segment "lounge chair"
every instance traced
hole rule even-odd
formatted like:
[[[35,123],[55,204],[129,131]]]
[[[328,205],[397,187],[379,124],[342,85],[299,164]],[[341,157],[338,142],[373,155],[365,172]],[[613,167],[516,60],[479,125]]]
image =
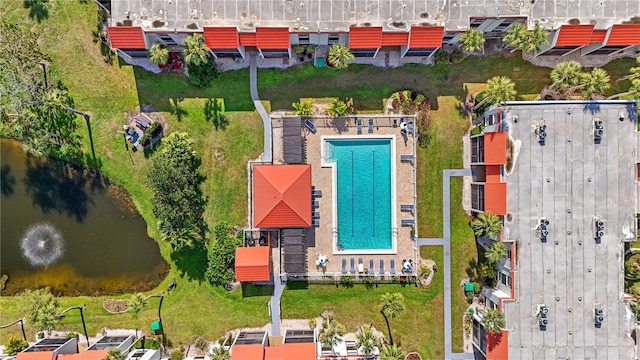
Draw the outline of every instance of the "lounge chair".
[[[317,130],[316,126],[312,123],[310,119],[306,119],[304,122],[304,125],[308,128],[311,133],[315,134],[317,131]]]
[[[380,259],[379,264],[379,272],[381,276],[384,276],[385,272],[384,261],[384,259]]]
[[[374,124],[374,120],[373,119],[369,119],[368,124],[368,133],[373,133]]]
[[[362,134],[362,124],[361,119],[357,119],[357,134]]]
[[[346,274],[347,272],[347,262],[346,258],[343,258],[342,261],[342,271],[341,269],[342,274]]]
[[[312,189],[312,196],[317,197],[322,197],[322,190],[318,189]]]
[[[401,221],[401,225],[404,226],[414,226],[415,224],[415,220],[413,219],[402,219]]]
[[[351,273],[355,273],[355,262],[354,258],[350,258],[350,271]]]
[[[319,227],[320,225],[319,219],[312,219],[312,225],[315,227]]]
[[[401,161],[404,162],[413,162],[415,158],[416,157],[412,154],[401,154]]]
[[[313,212],[312,213],[312,218],[319,218],[320,216],[320,212],[316,211],[315,211]]]
[[[393,277],[396,273],[395,266],[395,261],[396,260],[392,259],[390,261],[390,273]]]
[[[359,273],[363,273],[364,271],[364,267],[363,260],[364,259],[360,258],[358,260],[358,271]]]
[[[312,203],[312,207],[319,207],[319,202],[317,200],[313,200]]]
[[[415,208],[413,204],[402,204],[401,207],[401,211],[414,211]]]
[[[374,260],[372,259],[370,259],[369,264],[369,272],[370,274],[374,274],[375,273],[374,264]]]

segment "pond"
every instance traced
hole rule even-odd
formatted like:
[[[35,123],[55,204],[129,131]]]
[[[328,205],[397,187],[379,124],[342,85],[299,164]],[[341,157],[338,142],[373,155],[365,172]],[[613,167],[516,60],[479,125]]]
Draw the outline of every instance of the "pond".
[[[1,213],[0,274],[9,276],[3,295],[15,294],[26,288],[50,287],[55,295],[88,295],[117,294],[151,290],[167,275],[168,266],[161,255],[157,243],[148,236],[146,223],[137,212],[128,193],[97,174],[57,161],[26,155],[18,142],[2,139],[0,143],[1,163]]]

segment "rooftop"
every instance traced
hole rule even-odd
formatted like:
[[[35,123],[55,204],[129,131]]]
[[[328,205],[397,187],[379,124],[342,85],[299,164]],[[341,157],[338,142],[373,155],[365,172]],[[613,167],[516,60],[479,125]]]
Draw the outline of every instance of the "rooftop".
[[[597,28],[606,28],[614,24],[624,22],[640,15],[640,3],[636,0],[545,0],[523,1],[501,0],[393,0],[386,1],[358,0],[341,1],[333,0],[211,0],[192,1],[170,0],[111,0],[111,25],[123,24],[127,19],[135,26],[141,26],[146,30],[168,30],[197,31],[206,26],[236,26],[242,31],[252,31],[257,27],[287,27],[294,31],[307,32],[348,31],[351,26],[382,26],[385,31],[407,31],[414,25],[439,25],[451,30],[463,30],[469,27],[469,17],[519,16],[539,20],[542,25],[550,29],[565,24],[571,19],[577,19],[583,24],[595,23]]]
[[[614,359],[633,358],[634,345],[630,336],[634,323],[634,316],[623,300],[623,284],[622,263],[623,241],[636,239],[636,178],[637,126],[636,104],[630,101],[565,101],[561,102],[509,102],[502,106],[503,126],[508,133],[508,141],[513,149],[513,166],[506,171],[507,195],[507,211],[502,240],[516,243],[517,265],[514,272],[515,300],[503,304],[508,335],[509,357],[514,359],[569,358]],[[548,325],[544,331],[537,325],[536,310],[542,303],[548,308]],[[541,217],[549,221],[547,242],[542,242],[536,228]],[[606,231],[599,244],[595,238],[595,219],[604,221]],[[602,119],[604,133],[600,142],[594,141],[594,122]],[[544,123],[546,127],[546,141],[541,145],[534,130]],[[595,327],[594,312],[597,307],[604,311],[604,320],[600,328]]]

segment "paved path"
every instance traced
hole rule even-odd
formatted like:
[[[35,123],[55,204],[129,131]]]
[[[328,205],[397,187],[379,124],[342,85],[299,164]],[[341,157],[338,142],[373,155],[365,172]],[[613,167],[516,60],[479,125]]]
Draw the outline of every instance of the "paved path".
[[[256,53],[251,53],[250,58],[250,93],[255,107],[262,119],[264,130],[264,148],[262,156],[262,162],[272,162],[272,135],[270,118],[259,98],[257,88],[257,57]]]
[[[271,318],[271,322],[272,330],[271,336],[281,336],[280,332],[281,324],[280,302],[280,298],[283,292],[286,283],[286,279],[281,279],[280,275],[278,274],[278,270],[274,270],[274,290],[271,298],[269,302],[269,310]]]
[[[416,245],[419,246],[443,246],[445,241],[445,239],[441,238],[417,238],[416,241]]]
[[[445,359],[475,359],[474,353],[453,353],[451,336],[452,330],[451,307],[451,245],[450,241],[451,237],[450,220],[450,178],[456,176],[472,176],[471,169],[463,169],[459,170],[443,170],[443,218],[444,278],[444,294],[445,350]],[[424,239],[427,240],[440,240],[438,239]]]

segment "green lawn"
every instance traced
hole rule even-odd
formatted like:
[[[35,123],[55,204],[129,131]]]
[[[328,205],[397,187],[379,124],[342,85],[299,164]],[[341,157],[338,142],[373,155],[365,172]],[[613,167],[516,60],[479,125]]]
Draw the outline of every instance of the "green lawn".
[[[194,146],[203,159],[201,170],[206,179],[203,189],[209,200],[205,215],[210,227],[221,219],[240,226],[246,223],[246,161],[260,155],[262,144],[262,124],[253,107],[249,94],[247,70],[226,72],[209,88],[202,90],[193,87],[181,75],[154,75],[122,63],[107,64],[91,33],[96,27],[98,16],[94,2],[76,1],[51,1],[48,16],[38,23],[30,19],[20,0],[3,0],[0,4],[0,17],[22,22],[31,21],[42,38],[42,46],[52,57],[51,76],[62,79],[69,87],[77,109],[92,113],[92,128],[98,168],[112,180],[129,191],[138,209],[147,222],[150,235],[157,239],[156,222],[151,212],[150,193],[143,180],[150,161],[143,153],[135,153],[131,164],[120,135],[115,132],[123,125],[125,112],[135,110],[139,104],[151,104],[168,118],[170,131],[185,131],[194,139]],[[384,69],[355,65],[344,71],[299,66],[286,70],[260,70],[258,74],[260,95],[272,109],[287,109],[301,97],[353,97],[358,108],[364,110],[381,110],[382,100],[395,91],[408,88],[424,93],[431,98],[437,111],[432,112],[432,139],[428,147],[418,151],[419,233],[422,237],[442,235],[441,203],[442,169],[462,167],[462,137],[469,124],[458,114],[457,105],[465,93],[463,82],[480,83],[495,75],[506,75],[515,80],[519,94],[536,94],[548,81],[549,69],[537,68],[524,61],[517,54],[509,57],[471,57],[457,66],[439,65],[435,67],[412,65],[394,69]],[[370,322],[386,333],[384,322],[377,310],[378,299],[383,292],[401,291],[407,299],[407,310],[398,318],[390,321],[397,339],[409,350],[418,349],[425,358],[435,359],[443,357],[443,318],[442,271],[438,271],[429,289],[384,285],[368,290],[359,285],[349,289],[315,285],[299,290],[287,289],[282,300],[283,317],[312,318],[328,308],[352,331],[359,325]],[[177,267],[193,258],[186,254],[175,256],[167,244],[159,241],[161,252],[171,265],[170,276],[152,294],[165,289],[170,278],[177,277],[178,287],[166,299],[163,306],[165,329],[174,344],[188,342],[199,336],[216,339],[229,329],[248,326],[261,326],[268,322],[267,295],[250,287],[229,292],[209,286],[192,273],[198,270],[194,263],[184,273]],[[147,329],[156,312],[154,299],[136,320],[130,314],[114,315],[103,311],[101,304],[107,297],[61,297],[63,306],[86,304],[90,332],[94,334],[102,327]],[[476,257],[475,246],[460,204],[461,179],[452,182],[452,220],[453,286],[455,290],[469,262]],[[460,291],[454,291],[453,302],[454,350],[459,350],[462,343],[461,317],[467,305]],[[226,129],[218,128],[205,116],[205,104],[210,99],[223,103],[228,121]],[[14,297],[0,297],[0,323],[6,323],[21,316]],[[624,58],[611,63],[606,67],[615,78],[624,75],[633,61]],[[442,248],[422,248],[422,257],[435,259],[441,270]],[[64,323],[65,330],[80,330],[78,317],[70,313]],[[17,334],[18,329],[0,330],[0,343],[4,343],[8,335]],[[87,133],[83,127],[85,153],[90,153]],[[611,91],[624,90],[625,83],[621,82]],[[31,336],[35,330],[26,326]]]

